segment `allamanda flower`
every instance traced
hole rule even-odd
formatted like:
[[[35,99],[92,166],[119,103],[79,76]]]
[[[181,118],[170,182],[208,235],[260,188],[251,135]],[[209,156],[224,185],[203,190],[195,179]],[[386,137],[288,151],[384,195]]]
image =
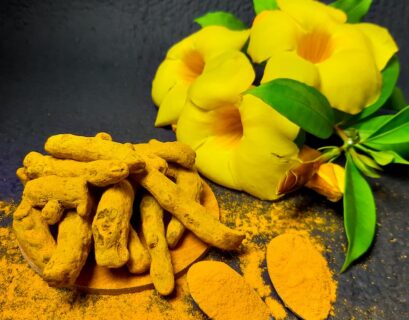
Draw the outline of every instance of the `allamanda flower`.
[[[279,10],[263,11],[255,18],[251,31],[248,52],[254,62],[260,63],[268,59],[265,69],[262,83],[277,78],[291,78],[305,83],[318,89],[326,96],[333,107],[350,114],[359,113],[362,109],[376,101],[379,96],[382,83],[381,72],[398,49],[396,44],[386,29],[374,24],[366,23],[350,24],[346,23],[347,18],[344,12],[313,0],[277,0]]]
[[[221,26],[209,26],[187,37],[170,48],[165,59],[159,67],[152,84],[152,97],[154,102],[159,108],[155,126],[163,126],[176,123],[180,113],[186,101],[188,90],[192,83],[201,75],[206,64],[214,57],[228,50],[240,50],[248,39],[249,30],[237,31],[233,31]]]
[[[200,77],[191,85],[189,98],[178,121],[176,133],[177,139],[190,145],[197,153],[196,164],[200,172],[213,181],[227,187],[239,190],[243,190],[261,199],[277,199],[281,193],[293,188],[296,179],[288,179],[288,173],[302,162],[299,157],[299,148],[294,141],[299,133],[299,127],[288,120],[258,98],[244,93],[250,87],[254,80],[255,74],[251,64],[243,53],[236,51],[228,51],[212,59],[206,64]]]

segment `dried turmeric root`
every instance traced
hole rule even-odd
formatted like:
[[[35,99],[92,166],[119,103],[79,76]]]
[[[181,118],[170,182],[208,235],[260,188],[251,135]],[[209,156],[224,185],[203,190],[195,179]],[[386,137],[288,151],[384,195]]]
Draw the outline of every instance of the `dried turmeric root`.
[[[115,160],[99,160],[88,162],[81,162],[73,160],[61,159],[57,159],[50,156],[45,156],[37,152],[30,152],[25,158],[23,162],[28,178],[33,179],[44,176],[53,175],[64,177],[82,177],[87,180],[90,184],[100,187],[104,187],[118,182],[126,178],[129,174],[129,170],[127,164],[121,161]]]
[[[134,144],[135,151],[142,153],[151,153],[169,162],[176,163],[184,167],[189,169],[193,168],[195,161],[196,156],[195,152],[192,148],[185,144],[177,141],[173,142],[161,142],[155,139],[151,139],[148,143],[138,144]]]
[[[177,186],[183,191],[184,189],[186,198],[191,199],[199,203],[200,203],[200,196],[202,191],[203,185],[202,180],[196,171],[192,170],[188,170],[184,168],[180,167],[173,167],[167,171],[169,175],[175,178]],[[170,248],[175,248],[183,235],[185,228],[183,224],[175,217],[173,215],[167,227],[166,233],[166,237],[168,244]]]
[[[203,206],[191,199],[186,199],[184,195],[184,190],[182,190],[174,183],[164,175],[157,170],[153,169],[149,169],[147,173],[133,176],[136,181],[152,194],[162,207],[176,217],[186,228],[190,230],[203,241],[211,245],[224,250],[232,250],[237,249],[245,237],[242,233],[231,229],[224,225],[210,213]]]
[[[54,199],[51,199],[46,203],[41,212],[41,214],[43,218],[49,225],[53,225],[60,221],[64,212],[64,208],[63,207],[59,201]]]
[[[124,265],[129,260],[128,243],[128,239],[130,223],[134,198],[134,191],[132,186],[127,180],[123,180],[107,189],[103,194],[98,205],[96,214],[93,220],[92,226],[92,230],[94,238],[95,254],[95,258],[98,265],[113,268],[118,268]]]
[[[90,250],[92,235],[90,222],[77,214],[75,211],[68,211],[58,227],[57,246],[50,260],[45,267],[43,271],[43,277],[51,286],[61,286],[72,285],[80,274],[81,270],[85,263]]]
[[[132,273],[136,274],[140,274],[148,271],[151,263],[151,258],[147,247],[143,244],[136,231],[131,227],[129,232],[128,247],[129,255],[129,259],[127,263],[128,270]]]
[[[24,200],[23,200],[14,213],[13,220],[13,228],[20,246],[24,253],[34,265],[43,270],[50,259],[56,247],[56,243],[50,232],[48,225],[43,219],[39,210],[31,207],[31,204]]]
[[[33,207],[44,207],[51,200],[57,200],[65,209],[76,209],[79,215],[83,216],[87,216],[91,210],[92,204],[88,190],[87,183],[85,179],[77,177],[70,177],[47,176],[28,181],[23,192],[23,197],[29,201]]]
[[[21,167],[16,170],[16,175],[19,179],[23,186],[25,186],[25,185],[30,179],[27,174],[26,169],[23,167]]]
[[[87,162],[97,160],[118,160],[127,164],[130,172],[140,172],[144,170],[145,164],[144,160],[141,157],[133,148],[132,144],[124,144],[104,139],[98,136],[96,137],[86,137],[68,134],[58,134],[60,135],[51,136],[46,142],[45,149],[48,153],[57,158],[68,159]]]
[[[165,236],[165,232],[163,218],[163,210],[155,199],[149,195],[145,195],[142,200],[140,206],[142,225],[143,234],[146,241],[151,258],[150,274],[153,283],[157,291],[162,295],[168,295],[174,290],[174,275],[172,262]]]

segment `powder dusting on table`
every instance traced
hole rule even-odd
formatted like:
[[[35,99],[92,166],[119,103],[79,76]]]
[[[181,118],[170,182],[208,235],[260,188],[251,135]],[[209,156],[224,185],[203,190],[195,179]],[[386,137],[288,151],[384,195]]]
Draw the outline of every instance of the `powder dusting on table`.
[[[160,297],[153,289],[141,292],[111,296],[87,294],[74,290],[50,288],[29,266],[23,259],[19,251],[13,231],[8,227],[1,227],[0,231],[1,255],[0,265],[2,272],[0,276],[0,319],[31,319],[35,318],[58,319],[152,319],[176,319],[203,320],[207,318],[192,301],[187,288],[186,275],[181,276],[176,282],[176,292],[167,298]],[[313,240],[320,250],[325,251],[324,241],[320,234],[330,234],[331,241],[337,241],[335,234],[341,226],[336,222],[334,211],[320,212],[310,209],[300,210],[296,200],[290,199],[274,202],[260,201],[245,195],[221,191],[217,193],[221,211],[221,221],[246,233],[246,239],[238,253],[227,253],[239,262],[236,268],[267,304],[276,319],[286,319],[286,312],[274,290],[268,277],[265,259],[266,244],[274,237],[289,230],[296,230],[307,235],[314,233]],[[211,250],[209,255],[203,259],[216,259],[218,251]]]

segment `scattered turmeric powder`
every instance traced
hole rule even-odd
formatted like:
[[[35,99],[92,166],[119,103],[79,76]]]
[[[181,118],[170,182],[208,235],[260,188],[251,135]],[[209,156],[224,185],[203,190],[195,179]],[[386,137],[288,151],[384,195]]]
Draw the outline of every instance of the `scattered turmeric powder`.
[[[189,290],[193,298],[199,306],[211,319],[220,320],[270,320],[270,313],[268,307],[240,275],[223,262],[209,261],[203,261],[195,264],[190,268],[187,274],[187,279]]]
[[[278,294],[287,306],[295,313],[305,320],[319,320],[326,319],[331,309],[331,305],[335,301],[336,293],[336,284],[333,280],[325,258],[321,255],[309,240],[298,233],[284,233],[274,238],[267,247],[267,266],[269,275]]]

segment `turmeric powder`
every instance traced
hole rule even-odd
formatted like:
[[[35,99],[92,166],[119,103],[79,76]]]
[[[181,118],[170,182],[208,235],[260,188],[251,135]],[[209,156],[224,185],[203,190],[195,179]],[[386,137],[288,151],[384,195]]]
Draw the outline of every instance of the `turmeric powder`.
[[[58,200],[65,209],[76,209],[79,215],[86,216],[90,213],[92,202],[89,194],[86,180],[79,177],[60,177],[52,175],[54,176],[47,176],[28,181],[23,192],[23,198],[30,202],[33,207],[43,207],[51,200]]]
[[[128,239],[130,223],[134,198],[134,191],[132,186],[129,181],[124,180],[106,189],[103,193],[99,202],[95,216],[92,223],[92,230],[94,238],[95,258],[98,265],[113,268],[118,268],[124,265],[129,260],[128,243]]]
[[[270,320],[270,313],[267,306],[241,276],[227,265],[225,263],[213,261],[203,261],[192,265],[187,274],[187,279],[189,290],[194,300],[199,306],[211,319],[220,320]]]
[[[336,291],[336,285],[332,278],[332,276],[325,259],[317,250],[308,238],[304,237],[298,233],[285,233],[274,238],[267,247],[267,266],[269,275],[278,294],[287,306],[295,313],[305,320],[317,320],[326,319],[331,309],[331,305],[335,301]]]
[[[64,218],[59,224],[58,229],[57,246],[51,258],[43,270],[43,277],[51,286],[69,286],[73,285],[87,259],[91,245],[91,239],[92,235],[90,222],[85,218],[80,216],[73,210],[67,212]]]
[[[129,174],[128,166],[124,162],[116,160],[98,160],[87,162],[83,162],[66,159],[57,159],[50,156],[45,156],[37,152],[30,152],[25,158],[23,162],[28,178],[33,179],[44,176],[55,175],[63,177],[82,177],[87,180],[90,184],[100,187],[104,187],[118,182],[126,178]]]
[[[193,170],[188,170],[181,167],[173,167],[166,173],[176,179],[176,183],[179,188],[185,192],[186,197],[200,203],[200,197],[202,190],[202,180],[197,172]],[[175,217],[173,215],[167,227],[166,233],[166,237],[168,244],[170,248],[175,248],[183,235],[185,228],[183,224]]]
[[[172,262],[165,236],[165,232],[163,218],[163,210],[155,199],[150,195],[145,195],[142,199],[140,206],[143,233],[151,257],[150,274],[153,283],[157,291],[162,295],[168,295],[174,290],[174,275]]]

